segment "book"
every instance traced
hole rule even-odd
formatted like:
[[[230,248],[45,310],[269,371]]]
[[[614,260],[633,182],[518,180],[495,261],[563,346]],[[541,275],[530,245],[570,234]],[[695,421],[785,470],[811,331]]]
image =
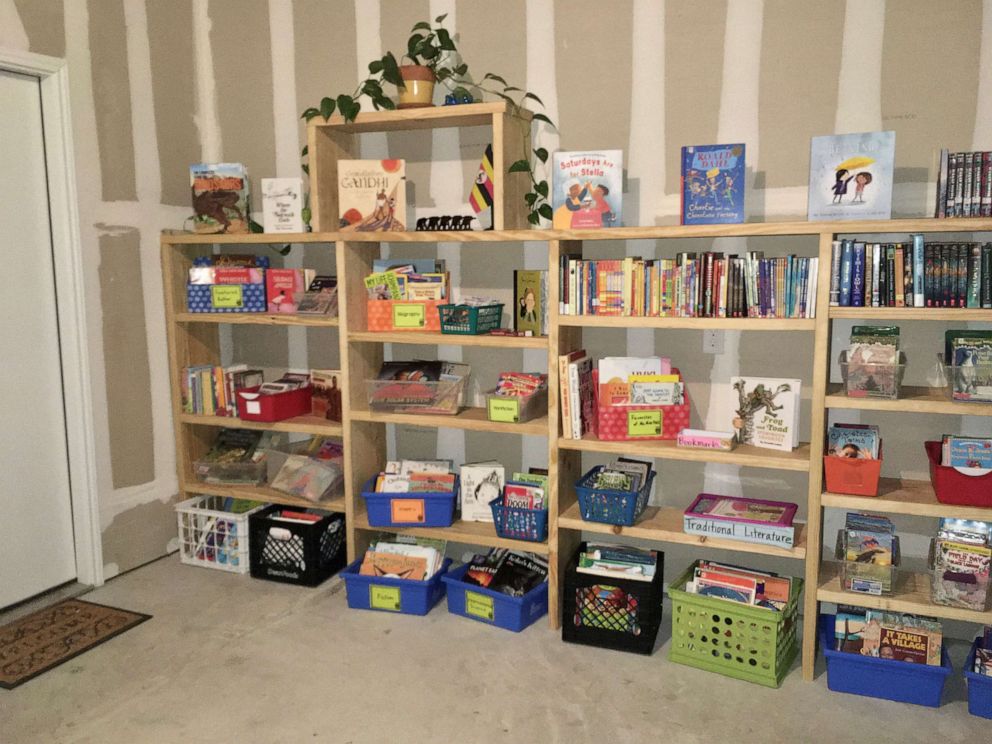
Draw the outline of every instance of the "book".
[[[341,374],[340,370],[326,370],[314,369],[309,372],[312,390],[311,411],[314,416],[333,421],[342,421],[342,397]]]
[[[493,461],[465,464],[460,467],[460,498],[461,520],[473,522],[493,522],[492,510],[489,503],[501,495],[505,481],[505,469],[500,463]]]
[[[648,582],[653,580],[657,571],[657,552],[621,546],[588,544],[584,551],[580,552],[575,570],[579,573]]]
[[[519,331],[528,331],[537,336],[546,335],[547,320],[546,271],[540,270],[514,270],[514,330]]]
[[[785,451],[790,451],[798,446],[799,414],[799,404],[802,381],[797,379],[739,377],[731,377],[731,402],[723,410],[733,413],[731,422],[738,443]]]
[[[554,229],[596,229],[614,227],[622,224],[622,150],[607,150],[603,151],[556,151],[552,157],[552,192],[551,205],[553,212],[552,225]]]
[[[992,468],[992,438],[985,438],[944,435],[942,439],[942,465],[960,468],[975,468],[988,469]]]
[[[572,439],[572,416],[581,415],[578,411],[573,411],[571,405],[571,393],[569,369],[570,363],[589,357],[584,349],[573,351],[559,357],[559,380],[560,404],[562,420],[562,438]]]
[[[494,574],[488,588],[514,597],[520,597],[548,579],[548,565],[546,557],[530,553],[521,553],[510,551],[505,554]]]
[[[344,232],[353,231],[405,231],[406,227],[405,161],[401,159],[386,160],[337,160],[338,183],[339,229]]]
[[[832,424],[828,434],[828,455],[853,459],[878,459],[880,455],[881,440],[877,426],[869,425],[841,424]]]
[[[569,407],[573,414],[570,419],[571,427],[571,439],[581,439],[584,434],[593,430],[592,420],[594,416],[594,392],[592,379],[593,361],[588,355],[579,359],[569,362],[568,367],[569,380],[568,385],[570,399]]]
[[[659,375],[672,373],[670,359],[659,357],[604,357],[598,361],[599,392],[598,396],[600,405],[631,405],[630,377],[634,375]]]
[[[936,666],[941,664],[942,638],[942,625],[934,619],[878,610],[865,610],[865,624],[862,634],[861,655]]]
[[[809,175],[808,216],[809,221],[849,219],[890,219],[891,213],[895,136],[895,131],[886,131],[822,136],[812,138]]]
[[[745,145],[741,143],[722,145],[683,146],[681,152],[681,225],[740,223],[744,221],[745,168]]]
[[[301,233],[305,230],[302,215],[304,204],[302,178],[289,177],[291,178],[261,178],[263,228],[265,233]]]
[[[250,198],[247,168],[241,163],[200,163],[190,166],[190,180],[194,215],[193,220],[193,231],[200,234],[226,233],[231,234],[250,233]]]
[[[315,271],[311,269],[271,268],[265,272],[267,307],[269,313],[296,313],[300,302],[315,276]]]

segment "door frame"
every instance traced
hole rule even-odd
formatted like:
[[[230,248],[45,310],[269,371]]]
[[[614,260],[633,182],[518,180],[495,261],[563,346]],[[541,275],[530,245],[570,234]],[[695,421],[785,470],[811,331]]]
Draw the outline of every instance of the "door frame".
[[[46,163],[62,373],[68,460],[77,580],[81,583],[98,586],[104,583],[101,532],[97,497],[98,487],[89,350],[87,334],[82,241],[80,231],[69,94],[68,68],[64,59],[0,47],[0,70],[29,75],[40,80]]]

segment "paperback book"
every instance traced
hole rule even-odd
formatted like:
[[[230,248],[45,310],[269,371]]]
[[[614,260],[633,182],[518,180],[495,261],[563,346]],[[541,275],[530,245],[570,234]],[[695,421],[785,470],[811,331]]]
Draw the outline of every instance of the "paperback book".
[[[802,382],[798,379],[731,377],[730,382],[732,396],[731,403],[725,410],[734,413],[731,422],[738,443],[789,452],[798,446],[799,416],[799,404]]]
[[[740,144],[688,146],[682,148],[681,167],[681,223],[686,225],[740,223],[744,221],[745,147],[744,143]]]

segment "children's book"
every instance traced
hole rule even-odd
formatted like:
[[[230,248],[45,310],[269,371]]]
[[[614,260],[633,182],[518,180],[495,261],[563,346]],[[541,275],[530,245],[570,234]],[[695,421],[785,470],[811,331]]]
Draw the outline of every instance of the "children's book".
[[[226,233],[250,233],[250,214],[249,181],[246,167],[239,163],[202,163],[190,166],[190,179],[194,214],[193,223],[194,232],[203,234]]]
[[[822,136],[812,138],[809,173],[808,220],[879,219],[890,219],[891,213],[894,157],[895,153],[895,131],[886,131]]]
[[[744,221],[745,149],[743,143],[737,144],[689,146],[682,147],[681,170],[681,222],[686,225],[740,223]]]
[[[829,430],[827,455],[852,459],[878,459],[881,440],[877,425],[834,424]]]
[[[788,451],[798,446],[799,414],[799,402],[802,382],[798,379],[731,377],[730,382],[733,397],[727,409],[738,444],[747,444],[759,447]]]
[[[546,278],[547,272],[542,270],[514,270],[514,330],[519,331],[530,331],[536,336],[545,335],[547,327],[547,287]]]
[[[497,461],[486,461],[488,462],[464,464],[460,470],[460,491],[461,517],[462,521],[481,522],[493,522],[493,517],[489,503],[499,496],[502,491],[505,480],[504,467]]]
[[[341,231],[405,231],[406,225],[405,162],[401,159],[386,160],[339,160],[337,165],[338,175],[339,226]]]
[[[314,416],[334,421],[341,421],[342,415],[342,395],[341,374],[340,370],[325,370],[313,369],[310,373],[312,392],[311,411]]]
[[[558,229],[595,229],[612,227],[621,225],[622,199],[622,150],[608,150],[607,151],[555,152],[552,158],[552,190],[553,228]]]
[[[263,217],[263,228],[265,233],[303,233],[303,192],[302,179],[297,177],[288,178],[261,178]]]

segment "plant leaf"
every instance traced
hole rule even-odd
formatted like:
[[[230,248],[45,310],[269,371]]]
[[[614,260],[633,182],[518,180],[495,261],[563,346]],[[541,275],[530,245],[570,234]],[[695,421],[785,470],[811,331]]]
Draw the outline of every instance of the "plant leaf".
[[[527,205],[532,207],[538,198],[538,194],[531,192],[525,193],[525,201]]]
[[[422,29],[425,30],[430,31],[431,27],[430,23],[426,22],[427,21],[423,21],[417,23],[412,27],[411,32]]]
[[[463,63],[454,68],[454,73],[460,76],[465,75],[468,69],[467,63]]]
[[[546,199],[548,196],[549,191],[549,187],[547,181],[542,181],[535,184],[534,189],[536,192]]]
[[[544,106],[543,102],[538,96],[534,94],[529,92],[525,92],[523,99],[529,99],[534,100],[542,106]]]
[[[449,33],[446,29],[441,28],[436,30],[436,34],[439,45],[441,49],[449,51],[456,51],[456,47]]]
[[[303,172],[309,176],[309,166],[306,164],[301,164],[301,169],[302,167]]]
[[[413,34],[408,40],[408,44],[407,53],[412,57],[416,57],[420,50],[419,48],[425,37],[420,34]]]
[[[383,77],[386,81],[395,85],[401,88],[405,88],[405,85],[399,72],[399,68],[396,60],[391,52],[389,52],[382,58],[383,68]]]
[[[447,15],[448,14],[444,14],[437,16],[435,19],[435,23],[440,24],[446,19]]]
[[[382,71],[383,67],[383,64],[381,60],[374,60],[370,62],[368,67],[370,74],[376,74]]]
[[[301,118],[308,121],[315,116],[319,115],[320,112],[317,108],[312,107],[308,108],[302,113]]]
[[[538,212],[541,216],[549,220],[553,220],[553,212],[551,206],[546,203],[539,206]]]
[[[490,73],[486,73],[482,80],[491,79],[501,83],[505,86],[509,84],[501,77],[497,75]]]
[[[320,103],[320,113],[326,121],[333,113],[335,109],[335,103],[333,99],[329,97],[324,97]]]
[[[508,169],[508,173],[521,172],[531,172],[531,167],[529,161],[525,159],[520,159],[511,164]]]
[[[546,115],[539,113],[533,113],[532,117],[533,120],[542,121],[550,125],[551,127],[556,128],[556,126],[553,121],[549,119]]]
[[[521,92],[522,90],[523,89],[513,86],[505,86],[504,88],[504,92],[514,91],[517,92]]]
[[[538,148],[533,151],[537,158],[543,163],[547,162],[548,155],[548,151],[544,148]]]
[[[528,222],[533,225],[538,225],[540,221],[540,217],[538,213],[531,211],[528,216]]]
[[[378,104],[384,109],[391,110],[395,110],[395,103],[389,98],[381,95],[378,99]]]
[[[309,149],[308,145],[307,145],[302,148],[301,153],[301,157],[306,157],[308,154]]]

